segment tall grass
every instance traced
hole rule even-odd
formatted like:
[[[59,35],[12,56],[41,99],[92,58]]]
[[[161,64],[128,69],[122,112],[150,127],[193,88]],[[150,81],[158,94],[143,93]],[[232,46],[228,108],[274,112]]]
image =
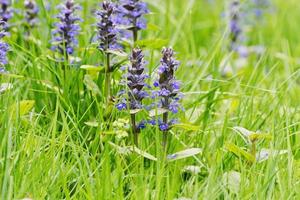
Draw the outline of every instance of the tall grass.
[[[12,75],[0,76],[0,83],[11,83],[13,88],[0,95],[0,189],[1,199],[20,199],[24,198],[43,199],[174,199],[183,197],[193,199],[300,199],[300,175],[299,96],[300,92],[299,77],[299,35],[300,8],[298,0],[272,1],[274,7],[256,27],[251,27],[247,33],[249,45],[264,45],[266,50],[261,57],[250,56],[246,65],[242,70],[225,77],[221,74],[222,63],[230,56],[227,51],[226,22],[222,17],[222,13],[227,7],[226,1],[186,0],[148,0],[152,13],[147,16],[150,28],[142,33],[145,39],[161,38],[177,51],[181,66],[176,74],[178,79],[182,81],[185,97],[183,103],[185,109],[178,116],[182,122],[196,125],[198,130],[190,130],[175,128],[170,131],[171,141],[167,150],[169,154],[191,147],[202,148],[202,154],[172,162],[167,162],[161,145],[162,135],[158,128],[148,127],[143,130],[140,136],[139,148],[156,157],[158,161],[151,161],[135,153],[125,155],[118,152],[112,143],[122,147],[130,143],[128,138],[119,139],[118,131],[112,129],[113,122],[122,119],[129,120],[129,115],[116,110],[113,105],[106,105],[103,84],[105,76],[101,75],[98,81],[99,90],[96,94],[88,89],[84,80],[85,71],[79,68],[81,64],[102,65],[102,56],[90,43],[94,35],[94,17],[90,13],[98,2],[94,1],[81,1],[83,22],[76,57],[81,57],[81,63],[73,66],[66,70],[66,79],[61,66],[52,59],[53,55],[49,50],[49,42],[51,26],[55,9],[47,11],[41,1],[40,26],[32,31],[30,39],[26,39],[25,34],[26,29],[18,25],[23,17],[17,14],[14,18],[15,27],[11,29],[11,35],[7,40],[11,47],[8,69]],[[248,148],[238,134],[232,129],[236,126],[244,127],[250,130],[268,133],[272,136],[272,140],[263,140],[258,143],[258,148],[287,150],[287,154],[272,157],[264,162],[251,164],[228,150],[225,144],[232,143],[244,149]],[[160,51],[158,47],[145,48],[146,58],[149,62],[149,72],[153,74],[159,63]],[[21,100],[35,100],[34,109],[25,115],[19,116]],[[122,72],[115,72],[112,93],[116,94],[119,90],[118,81],[121,77]],[[231,179],[229,183],[224,180],[224,174],[234,171],[240,173],[240,179]],[[187,165],[200,167],[200,173],[183,172]],[[15,2],[14,7],[22,9],[22,2]],[[60,2],[55,0],[50,3],[55,6]],[[97,122],[95,127],[85,122]]]

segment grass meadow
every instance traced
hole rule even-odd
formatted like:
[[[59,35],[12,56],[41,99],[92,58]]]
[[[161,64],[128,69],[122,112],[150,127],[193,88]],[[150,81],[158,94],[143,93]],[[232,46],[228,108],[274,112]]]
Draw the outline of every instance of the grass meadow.
[[[234,199],[300,199],[300,26],[300,5],[298,0],[272,0],[262,10],[263,14],[256,16],[250,0],[240,1],[242,36],[240,43],[249,50],[247,57],[229,49],[231,43],[228,12],[231,1],[223,0],[146,0],[150,13],[146,14],[147,29],[140,31],[136,45],[143,49],[149,77],[146,81],[151,86],[160,64],[161,50],[164,46],[173,48],[180,63],[175,78],[180,81],[183,97],[180,103],[184,109],[173,115],[179,122],[163,133],[157,126],[147,126],[139,132],[138,147],[134,145],[131,126],[132,120],[128,111],[116,109],[117,95],[122,88],[122,76],[125,72],[117,68],[111,76],[111,97],[109,101],[105,89],[106,76],[101,67],[105,65],[105,55],[98,50],[95,40],[97,18],[93,12],[99,9],[101,1],[89,0],[75,1],[83,8],[77,13],[83,20],[80,24],[81,30],[77,38],[80,42],[66,62],[57,62],[58,54],[50,50],[51,31],[58,11],[56,7],[61,1],[51,0],[49,4],[45,1],[37,0],[39,8],[39,24],[30,30],[23,23],[24,1],[13,1],[12,5],[16,11],[10,22],[9,35],[2,39],[9,45],[7,72],[0,75],[0,198],[4,200],[17,199],[115,199],[155,199],[159,200]],[[128,44],[122,52],[113,52],[114,62],[127,65],[131,49]],[[149,120],[151,113],[156,117],[161,110],[154,108],[155,112],[144,109],[137,114],[137,120]],[[168,135],[167,146],[162,145],[164,134]],[[142,101],[150,105],[153,99],[148,98]]]

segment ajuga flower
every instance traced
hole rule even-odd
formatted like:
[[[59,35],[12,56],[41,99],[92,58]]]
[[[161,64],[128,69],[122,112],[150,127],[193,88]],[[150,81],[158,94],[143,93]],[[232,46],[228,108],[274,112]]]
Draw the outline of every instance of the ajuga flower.
[[[0,24],[0,67],[3,67],[1,71],[3,72],[1,72],[2,74],[5,70],[4,67],[7,63],[7,53],[9,49],[9,48],[8,44],[3,41],[3,37],[7,36],[6,35],[5,26],[6,28],[5,24],[7,24],[3,21],[1,21]]]
[[[38,22],[38,18],[39,8],[35,1],[33,0],[26,0],[24,1],[25,13],[25,19],[28,24],[29,27],[31,28],[35,27]]]
[[[135,110],[142,109],[143,107],[142,102],[144,98],[148,96],[148,93],[144,90],[146,85],[145,81],[148,77],[149,76],[145,74],[145,65],[144,56],[141,49],[135,47],[132,51],[130,58],[130,65],[128,68],[128,72],[125,76],[128,93],[127,97],[122,99],[116,107],[120,110],[125,109],[129,109],[131,112],[131,120],[136,146],[138,143],[138,134],[140,131],[140,129],[144,128],[146,123],[147,122],[143,121],[138,124],[136,122],[136,114]]]
[[[80,27],[77,22],[82,20],[81,18],[75,15],[76,10],[80,10],[80,6],[76,5],[73,0],[68,0],[64,3],[59,5],[58,8],[60,9],[60,13],[57,15],[57,19],[59,19],[59,22],[55,23],[55,28],[52,32],[52,50],[60,52],[61,54],[65,54],[66,56],[70,55],[74,53],[74,48],[78,45],[78,41],[76,37],[79,33]]]
[[[10,0],[0,0],[0,15],[1,19],[0,20],[4,22],[5,22],[5,29],[8,25],[7,22],[12,18],[13,14],[13,10],[10,8],[11,4]]]
[[[233,50],[235,49],[238,42],[239,41],[242,30],[240,24],[240,20],[239,1],[237,0],[233,0],[233,1],[230,6],[230,20],[229,24],[230,34],[231,43],[230,46],[231,50]]]
[[[113,15],[115,11],[115,9],[114,4],[110,2],[104,1],[101,5],[101,10],[96,13],[99,19],[99,21],[97,24],[98,38],[100,41],[99,50],[104,51],[104,52],[108,50],[115,49],[117,48],[117,32],[113,19]]]
[[[117,10],[118,16],[116,19],[117,23],[122,25],[129,26],[128,30],[131,30],[133,34],[134,41],[136,41],[138,36],[137,34],[139,30],[146,29],[146,22],[144,18],[142,17],[146,14],[150,12],[149,11],[146,3],[139,0],[120,0],[120,5],[119,5]]]
[[[166,110],[163,115],[163,119],[158,121],[158,123],[160,130],[165,132],[163,144],[166,145],[167,136],[166,133],[169,129],[171,125],[173,125],[175,120],[169,120],[169,112],[176,113],[179,111],[180,107],[179,100],[181,99],[180,88],[180,83],[176,80],[175,76],[175,72],[180,64],[174,57],[174,52],[172,48],[164,48],[162,51],[162,55],[161,64],[158,70],[159,77],[157,81],[154,82],[154,86],[159,88],[159,90],[154,92],[155,95],[158,96],[159,100],[158,106],[161,108]]]

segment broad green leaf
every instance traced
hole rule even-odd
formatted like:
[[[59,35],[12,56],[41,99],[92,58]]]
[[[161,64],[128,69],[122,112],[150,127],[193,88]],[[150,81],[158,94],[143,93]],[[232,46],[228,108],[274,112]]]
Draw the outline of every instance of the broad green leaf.
[[[149,112],[149,116],[152,117],[164,114],[164,113],[168,112],[168,110],[161,108],[156,108],[158,109],[154,109],[150,111]]]
[[[173,154],[167,155],[168,162],[169,161],[173,161],[186,158],[194,156],[200,153],[202,153],[202,149],[198,148],[189,148],[191,149],[187,149]]]
[[[95,83],[90,75],[87,74],[84,76],[84,80],[83,81],[87,88],[87,89],[91,91],[94,96],[99,95],[101,94],[100,90],[96,83]]]
[[[111,142],[109,142],[110,145],[114,147],[117,151],[117,152],[121,154],[128,155],[134,152],[143,157],[153,161],[157,161],[157,158],[150,154],[144,151],[139,149],[139,148],[131,146],[123,147],[117,145]]]
[[[96,121],[87,121],[89,122],[84,122],[84,124],[88,125],[86,126],[94,127],[98,127],[101,125]]]
[[[272,138],[273,138],[271,134],[265,133],[254,133],[249,136],[250,141],[255,141],[259,139],[265,139],[272,140]]]
[[[141,109],[132,109],[134,110],[130,110],[130,114],[135,114],[141,111]]]
[[[144,151],[139,149],[140,148],[134,147],[130,147],[132,152],[134,152],[148,159],[153,161],[157,161],[157,158],[150,154]]]
[[[230,191],[234,193],[238,193],[240,189],[241,179],[241,174],[239,172],[235,171],[231,171],[224,173],[222,177],[222,181],[225,187],[230,190]]]
[[[83,65],[79,67],[81,68],[79,69],[83,69],[87,71],[93,71],[100,72],[105,70],[105,68],[101,66],[87,65]]]
[[[122,51],[116,50],[109,50],[105,52],[108,53],[121,57],[128,57],[128,54]]]
[[[254,156],[237,146],[234,144],[229,143],[225,144],[226,149],[231,152],[235,154],[235,155],[239,157],[243,157],[247,159],[247,160],[251,162],[255,162],[255,160]]]
[[[156,38],[157,39],[153,39],[139,40],[137,43],[137,45],[141,47],[146,47],[152,49],[160,49],[168,44],[168,40]]]
[[[31,100],[25,100],[21,101],[18,105],[17,103],[15,104],[10,107],[10,111],[13,115],[14,114],[17,112],[18,109],[20,116],[22,116],[28,114],[32,109],[34,107],[35,103],[35,101]]]
[[[200,126],[196,126],[191,124],[179,123],[181,124],[175,124],[171,126],[175,128],[180,128],[185,130],[188,131],[198,131],[200,128]]]

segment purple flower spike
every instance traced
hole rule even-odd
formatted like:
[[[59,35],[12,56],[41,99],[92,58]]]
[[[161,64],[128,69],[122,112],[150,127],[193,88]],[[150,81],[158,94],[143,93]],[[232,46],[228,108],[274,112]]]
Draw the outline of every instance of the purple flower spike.
[[[105,1],[101,4],[101,10],[96,13],[99,19],[99,22],[97,23],[98,37],[99,41],[100,39],[100,44],[98,48],[98,49],[102,51],[113,50],[117,48],[117,31],[115,27],[115,24],[113,20],[113,15],[115,11],[115,7],[113,3]]]
[[[0,21],[0,67],[3,67],[8,63],[7,58],[7,53],[9,50],[9,45],[2,40],[4,36],[5,37],[7,35],[5,29],[6,29],[6,25],[4,24],[7,24],[3,21]],[[5,71],[5,70],[6,69],[2,68],[3,69],[1,73]]]
[[[25,19],[28,24],[29,28],[32,28],[36,26],[38,22],[38,19],[37,19],[39,11],[39,7],[38,6],[34,0],[25,0],[24,2],[24,6],[26,11],[25,12]]]
[[[178,101],[181,99],[180,86],[180,82],[177,81],[175,77],[175,73],[180,63],[174,57],[174,52],[172,48],[164,48],[162,51],[162,55],[161,64],[158,70],[159,78],[154,83],[155,86],[159,88],[159,91],[154,91],[159,99],[157,106],[164,109],[169,111],[174,114],[178,113],[181,107]],[[169,120],[168,114],[167,112],[163,114],[163,120],[159,119],[159,123],[158,124],[161,131],[167,132],[173,124],[175,120]],[[166,144],[166,136],[165,136],[163,144]]]
[[[141,109],[143,107],[142,104],[142,100],[148,96],[148,92],[144,91],[145,83],[145,79],[149,77],[144,73],[145,69],[145,65],[144,56],[141,49],[137,48],[134,48],[130,57],[130,60],[131,64],[128,69],[128,74],[126,75],[127,81],[129,104],[131,110],[137,109]]]
[[[66,54],[66,56],[70,55],[74,53],[74,48],[78,45],[78,41],[76,37],[79,33],[80,29],[80,27],[77,22],[82,20],[81,18],[75,15],[76,11],[81,9],[80,6],[76,5],[73,0],[68,0],[64,3],[59,5],[60,13],[55,17],[60,20],[58,21],[60,22],[55,23],[55,28],[52,32],[52,50],[57,51],[62,54]]]
[[[238,0],[233,0],[233,1],[230,6],[230,20],[229,24],[230,34],[231,44],[230,46],[231,50],[235,50],[238,42],[239,41],[242,30],[240,24],[240,17],[239,8],[240,4]]]
[[[146,24],[146,20],[142,17],[146,14],[150,12],[149,11],[146,3],[139,0],[120,0],[120,4],[118,7],[117,12],[118,14],[116,18],[116,23],[120,24],[121,25],[129,26],[128,30],[129,30],[133,31],[135,41],[137,38],[137,32],[140,30],[146,29],[147,25]]]
[[[10,0],[0,0],[0,15],[1,19],[0,20],[4,22],[5,22],[5,28],[9,25],[7,24],[9,20],[13,17],[13,11],[10,6],[11,6],[11,4]]]

